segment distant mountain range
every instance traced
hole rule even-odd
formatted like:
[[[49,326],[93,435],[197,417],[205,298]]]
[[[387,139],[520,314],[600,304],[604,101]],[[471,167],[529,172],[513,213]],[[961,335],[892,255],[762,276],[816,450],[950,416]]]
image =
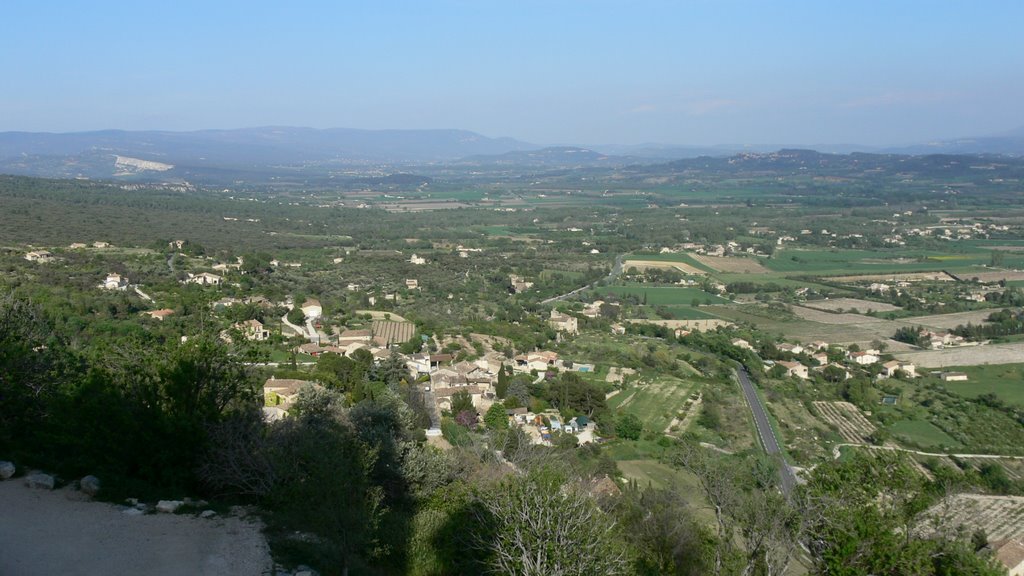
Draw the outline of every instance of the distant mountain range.
[[[38,133],[12,132],[0,133],[0,172],[40,176],[85,177],[125,176],[149,171],[144,163],[118,161],[118,156],[170,166],[165,175],[169,177],[184,171],[294,169],[318,165],[345,165],[444,162],[472,155],[495,154],[538,147],[509,138],[490,138],[464,130],[397,130],[317,129],[285,127],[265,127],[233,130],[206,130],[190,132],[143,131],[105,131],[70,133]]]
[[[230,130],[206,130],[189,132],[112,130],[74,133],[0,132],[0,173],[53,177],[112,178],[197,181],[202,182],[267,181],[282,177],[299,181],[306,176],[324,177],[360,167],[414,165],[446,165],[501,170],[517,166],[539,169],[638,165],[701,157],[721,158],[743,152],[769,152],[785,146],[680,146],[659,144],[543,147],[510,138],[490,138],[465,130],[398,130],[320,129],[285,127],[266,127]],[[993,136],[947,140],[898,148],[881,149],[851,145],[813,146],[817,151],[838,153],[865,152],[918,155],[925,154],[995,154],[1024,156],[1024,128]]]

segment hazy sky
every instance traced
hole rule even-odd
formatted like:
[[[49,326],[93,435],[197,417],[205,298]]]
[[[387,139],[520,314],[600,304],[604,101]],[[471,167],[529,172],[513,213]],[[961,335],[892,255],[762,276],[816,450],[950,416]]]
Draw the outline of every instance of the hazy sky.
[[[1024,1],[809,0],[805,1],[432,0],[344,2],[182,0],[155,2],[6,0],[0,13],[0,130],[73,131],[109,128],[182,130],[279,125],[370,128],[464,128],[492,136],[510,136],[541,144],[674,143],[902,144],[949,137],[986,135],[1024,126]]]

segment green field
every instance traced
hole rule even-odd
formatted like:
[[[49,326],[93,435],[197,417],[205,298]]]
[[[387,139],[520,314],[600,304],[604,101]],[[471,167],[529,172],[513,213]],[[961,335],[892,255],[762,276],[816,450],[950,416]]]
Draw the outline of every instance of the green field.
[[[611,409],[636,414],[644,424],[645,430],[660,433],[664,431],[679,411],[683,409],[690,394],[694,388],[694,384],[670,377],[662,377],[652,381],[628,387],[607,401]]]
[[[891,433],[924,448],[937,448],[940,446],[957,447],[961,444],[937,427],[929,422],[920,420],[902,420],[894,423],[889,427]]]
[[[969,380],[965,382],[943,382],[942,386],[954,393],[969,398],[974,398],[982,394],[992,393],[1008,404],[1024,407],[1024,364],[1006,364],[1002,365],[974,366],[949,368],[950,371],[959,371],[968,374]]]
[[[607,286],[597,289],[598,294],[635,295],[643,299],[646,294],[647,305],[656,306],[660,305],[673,306],[689,306],[695,298],[703,305],[709,300],[714,304],[729,303],[726,299],[703,291],[698,288],[665,286],[628,285]]]
[[[779,250],[764,265],[777,272],[791,273],[844,275],[853,274],[950,270],[966,273],[984,270],[983,266],[990,262],[991,250],[981,245],[956,245],[964,252],[945,252],[925,250],[879,250],[875,251],[840,249],[795,249]],[[1024,263],[1024,255],[1007,252],[1004,256],[1004,266],[1013,267]]]
[[[713,319],[717,318],[717,316],[689,306],[666,306],[665,308],[672,313],[674,319],[679,320],[692,320]]]

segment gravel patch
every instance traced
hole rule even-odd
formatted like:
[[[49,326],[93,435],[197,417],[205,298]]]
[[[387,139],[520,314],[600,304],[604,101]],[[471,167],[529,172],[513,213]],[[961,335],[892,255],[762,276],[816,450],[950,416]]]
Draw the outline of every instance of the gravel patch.
[[[13,576],[124,574],[144,574],[156,576],[199,575],[251,575],[272,574],[273,566],[267,543],[257,522],[236,517],[203,519],[190,515],[158,514],[125,515],[125,507],[89,501],[87,496],[70,488],[53,491],[31,490],[16,479],[0,483],[0,575]]]

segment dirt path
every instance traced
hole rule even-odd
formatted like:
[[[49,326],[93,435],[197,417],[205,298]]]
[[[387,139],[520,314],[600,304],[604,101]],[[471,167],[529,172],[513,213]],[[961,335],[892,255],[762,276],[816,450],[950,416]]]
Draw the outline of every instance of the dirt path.
[[[853,443],[841,443],[833,445],[833,458],[838,459],[841,454],[840,447],[854,447],[881,450],[897,451],[926,456],[941,457],[946,457],[953,456],[958,458],[975,459],[1001,459],[1024,460],[1024,457],[1020,456],[984,454],[966,454],[944,453],[936,453],[914,450],[900,447],[888,444],[882,446]]]
[[[21,478],[0,482],[0,574],[8,576],[123,574],[143,574],[159,576],[196,575],[251,575],[272,574],[273,566],[267,545],[258,525],[238,518],[201,519],[188,515],[160,514],[129,516],[118,506],[84,500],[81,494],[68,488],[52,491],[33,490],[24,486]]]

